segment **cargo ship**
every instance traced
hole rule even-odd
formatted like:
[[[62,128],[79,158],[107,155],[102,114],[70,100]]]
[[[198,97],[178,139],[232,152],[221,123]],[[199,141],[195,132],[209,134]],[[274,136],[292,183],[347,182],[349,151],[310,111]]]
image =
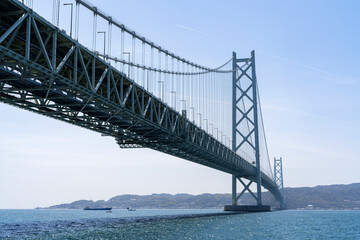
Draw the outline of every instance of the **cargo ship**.
[[[88,206],[83,209],[84,210],[104,210],[108,211],[112,210],[111,206],[110,208],[91,208]]]

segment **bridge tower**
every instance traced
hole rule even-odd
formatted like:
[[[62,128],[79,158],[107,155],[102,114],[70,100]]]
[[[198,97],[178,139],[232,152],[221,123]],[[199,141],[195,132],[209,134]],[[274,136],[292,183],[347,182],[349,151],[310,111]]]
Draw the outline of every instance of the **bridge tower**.
[[[282,209],[286,208],[284,198],[284,191],[283,178],[282,161],[282,157],[281,157],[278,159],[274,158],[274,178],[276,186],[281,190],[282,200],[283,201],[277,201],[277,205],[278,205],[280,209]]]
[[[225,210],[239,210],[262,211],[270,210],[270,206],[266,206],[262,205],[261,186],[260,152],[259,141],[258,103],[257,82],[255,67],[255,52],[252,50],[250,58],[237,59],[235,51],[233,54],[232,96],[232,150],[239,153],[241,151],[250,152],[254,153],[255,159],[251,159],[251,164],[255,166],[256,170],[255,177],[232,175],[232,205],[225,206]],[[240,197],[247,191],[253,196],[257,203],[257,206],[238,206],[238,201]],[[244,187],[243,191],[237,196],[237,181],[239,181]],[[257,185],[257,191],[256,195],[250,190],[250,186],[254,181]],[[247,184],[242,180],[243,176],[251,181]]]

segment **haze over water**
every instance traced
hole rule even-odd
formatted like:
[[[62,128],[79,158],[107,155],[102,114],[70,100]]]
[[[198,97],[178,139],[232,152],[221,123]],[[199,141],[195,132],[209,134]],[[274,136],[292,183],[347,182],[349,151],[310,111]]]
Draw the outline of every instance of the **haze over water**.
[[[140,210],[129,212],[125,210],[113,210],[112,214],[102,211],[64,210],[0,210],[0,239],[260,239],[317,239],[347,239],[351,240],[360,239],[360,211],[281,211],[262,213],[212,215],[204,217],[195,214],[219,214],[223,210]]]

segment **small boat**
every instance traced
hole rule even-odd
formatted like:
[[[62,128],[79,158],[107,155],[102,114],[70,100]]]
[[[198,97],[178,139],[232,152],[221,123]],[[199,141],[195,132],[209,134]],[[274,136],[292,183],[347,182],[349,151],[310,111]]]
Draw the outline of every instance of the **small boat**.
[[[82,210],[102,210],[111,211],[112,210],[111,206],[110,208],[91,208],[88,206],[87,206]]]
[[[136,209],[134,209],[127,207],[127,210],[130,211],[136,211]]]

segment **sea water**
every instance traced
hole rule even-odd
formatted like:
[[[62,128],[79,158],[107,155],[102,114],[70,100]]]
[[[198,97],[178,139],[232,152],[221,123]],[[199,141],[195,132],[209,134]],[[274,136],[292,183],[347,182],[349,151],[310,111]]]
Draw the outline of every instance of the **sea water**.
[[[338,239],[360,240],[360,211],[331,211],[293,210],[257,213],[235,214],[224,213],[220,210],[146,210],[138,209],[134,211],[120,210],[114,209],[111,214],[104,211],[62,210],[0,210],[0,239],[238,239],[283,239],[287,240],[296,239],[325,239]]]

